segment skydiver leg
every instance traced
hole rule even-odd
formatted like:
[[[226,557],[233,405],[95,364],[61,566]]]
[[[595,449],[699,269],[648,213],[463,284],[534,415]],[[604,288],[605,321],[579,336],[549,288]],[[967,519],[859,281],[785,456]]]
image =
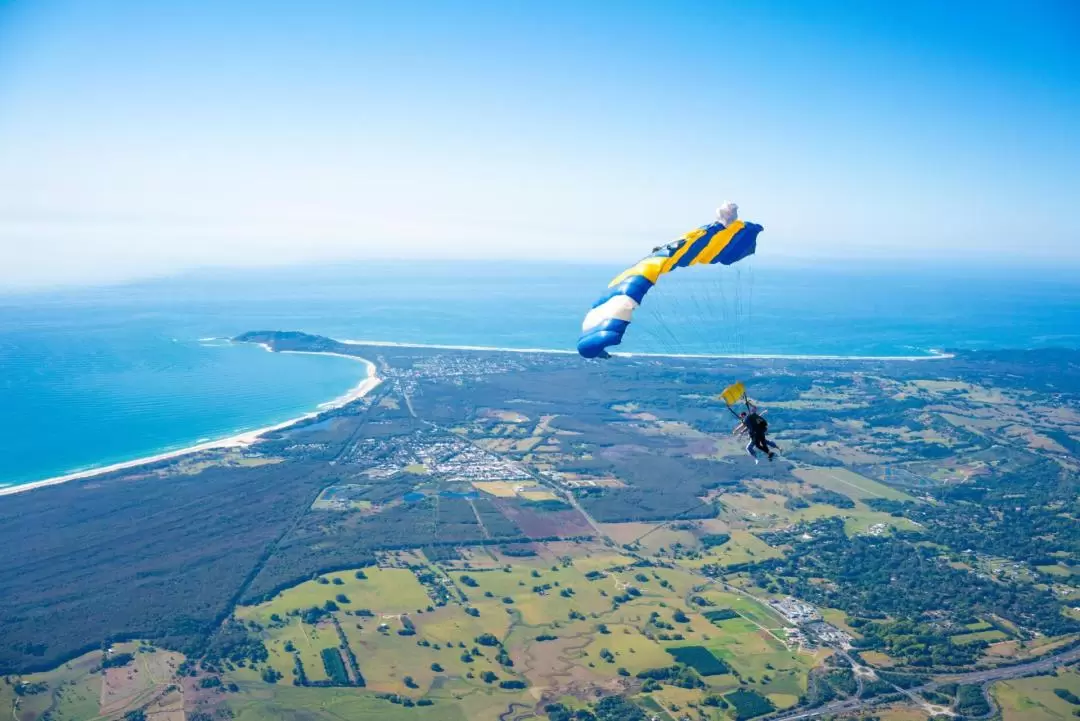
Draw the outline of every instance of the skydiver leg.
[[[774,453],[770,450],[769,446],[774,444],[767,440],[765,436],[759,435],[754,441],[755,447],[765,452],[770,461],[774,458]]]
[[[752,438],[747,444],[745,448],[747,452],[754,460],[756,465],[759,462],[754,449],[755,447],[755,442]]]

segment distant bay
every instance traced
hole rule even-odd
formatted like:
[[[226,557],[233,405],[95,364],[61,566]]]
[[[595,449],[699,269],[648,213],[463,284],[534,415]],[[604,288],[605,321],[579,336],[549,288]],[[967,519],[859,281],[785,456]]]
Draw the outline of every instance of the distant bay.
[[[338,338],[426,344],[572,349],[584,314],[618,267],[521,263],[382,263],[251,271],[208,271],[120,286],[0,296],[0,485],[23,483],[68,472],[120,462],[279,422],[311,410],[357,384],[367,372],[362,365],[343,358],[271,354],[259,348],[211,341],[255,329],[302,330]],[[687,273],[684,283],[657,288],[639,312],[625,350],[662,353],[738,353],[788,355],[893,356],[928,355],[931,349],[1080,347],[1080,284],[1067,273],[1021,276],[1011,271],[834,267],[772,268],[759,262],[722,276]]]

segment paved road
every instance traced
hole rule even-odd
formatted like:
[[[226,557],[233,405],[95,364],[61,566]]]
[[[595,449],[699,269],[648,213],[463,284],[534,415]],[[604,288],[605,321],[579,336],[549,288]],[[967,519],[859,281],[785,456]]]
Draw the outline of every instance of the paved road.
[[[1044,671],[1048,671],[1059,665],[1080,660],[1080,647],[1021,665],[967,673],[941,676],[935,681],[907,690],[913,693],[931,691],[947,683],[986,685],[992,682],[1027,676]],[[874,705],[879,701],[875,699],[849,699],[824,705],[812,710],[773,717],[770,721],[791,721],[856,710]]]

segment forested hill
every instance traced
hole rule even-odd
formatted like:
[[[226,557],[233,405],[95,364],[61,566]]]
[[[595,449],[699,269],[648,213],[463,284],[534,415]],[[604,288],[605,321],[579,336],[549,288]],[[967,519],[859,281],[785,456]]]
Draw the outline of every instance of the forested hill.
[[[349,355],[356,354],[356,347],[327,337],[295,331],[272,331],[260,330],[247,332],[232,338],[233,342],[264,344],[275,352],[289,351],[318,352],[328,352],[345,354]]]
[[[1000,387],[1021,388],[1071,396],[1080,396],[1080,349],[1048,348],[1044,349],[1015,350],[949,351],[955,355],[948,365],[951,372],[968,376]]]

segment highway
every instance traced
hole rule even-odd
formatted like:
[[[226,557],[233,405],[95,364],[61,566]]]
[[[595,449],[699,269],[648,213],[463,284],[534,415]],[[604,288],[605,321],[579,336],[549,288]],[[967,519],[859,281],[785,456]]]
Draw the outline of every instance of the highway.
[[[1080,647],[1048,657],[1018,665],[968,673],[940,676],[934,681],[906,690],[912,694],[916,694],[926,691],[932,691],[941,686],[950,683],[979,685],[984,687],[993,682],[1027,676],[1052,669],[1057,666],[1080,660]],[[807,719],[829,714],[848,712],[870,707],[879,703],[879,699],[849,699],[830,703],[811,710],[771,717],[769,721],[793,721],[797,719]]]

